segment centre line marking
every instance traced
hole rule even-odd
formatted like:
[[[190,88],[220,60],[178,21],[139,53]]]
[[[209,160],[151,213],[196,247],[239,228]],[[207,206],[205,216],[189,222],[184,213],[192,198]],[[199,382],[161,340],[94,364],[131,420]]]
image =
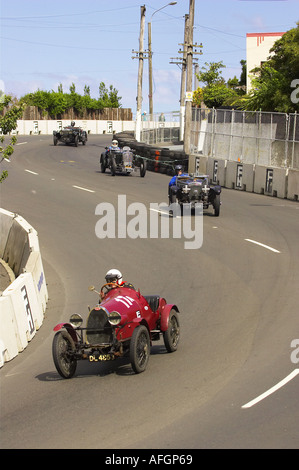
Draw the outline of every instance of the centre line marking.
[[[248,239],[246,239],[244,240],[260,246],[276,253],[280,253],[281,252],[267,245],[261,243],[254,240]]]
[[[274,386],[267,391],[251,401],[242,406],[241,408],[249,408],[253,406],[257,403],[261,401],[282,387],[290,381],[297,375],[299,374],[299,369],[296,369],[292,372],[286,377]]]
[[[25,169],[26,172],[36,175],[38,175],[38,173],[32,171],[27,169]]]
[[[92,190],[85,188],[79,186],[73,185],[73,187],[81,190],[93,193],[96,193],[94,192],[96,191]]]

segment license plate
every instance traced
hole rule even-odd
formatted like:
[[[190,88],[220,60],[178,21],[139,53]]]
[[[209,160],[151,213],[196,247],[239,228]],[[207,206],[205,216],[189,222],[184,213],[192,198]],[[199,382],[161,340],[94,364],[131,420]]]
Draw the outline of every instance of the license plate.
[[[112,354],[102,354],[97,356],[91,355],[89,357],[89,362],[93,362],[104,361],[114,360],[115,358],[116,357]]]

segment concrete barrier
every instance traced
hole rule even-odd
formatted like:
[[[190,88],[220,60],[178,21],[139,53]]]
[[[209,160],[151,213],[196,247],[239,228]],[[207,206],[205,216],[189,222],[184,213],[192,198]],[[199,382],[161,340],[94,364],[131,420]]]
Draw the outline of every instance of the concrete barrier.
[[[42,324],[48,298],[47,286],[40,252],[37,232],[29,224],[24,218],[0,208],[0,224],[3,229],[3,235],[0,248],[3,262],[8,264],[13,271],[16,278],[3,292],[0,298],[0,367],[19,353],[24,350]]]
[[[119,142],[120,146],[128,145],[147,160],[148,164],[148,170],[172,175],[176,164],[181,163],[189,173],[200,173],[209,175],[211,183],[219,184],[223,187],[272,196],[282,198],[287,198],[293,200],[298,200],[299,196],[299,170],[288,170],[284,168],[263,166],[252,163],[244,163],[236,161],[232,161],[220,158],[203,155],[187,155],[181,150],[175,150],[174,147],[168,148],[145,144],[138,142],[134,139],[134,133],[128,132],[113,135]]]
[[[225,188],[226,180],[226,170],[227,160],[218,159],[210,157],[209,156],[207,163],[207,173],[209,177],[211,183],[220,185]]]
[[[299,200],[299,170],[293,170],[289,169],[288,172],[288,177],[287,194],[287,198],[290,199],[297,201]]]
[[[254,182],[255,168],[255,164],[244,164],[240,162],[234,161],[227,161],[226,174],[225,187],[232,189],[236,189],[251,192],[253,192]]]
[[[260,166],[256,165],[255,169],[254,192],[260,194],[264,194],[281,198],[286,198],[287,186],[287,170],[285,169]]]

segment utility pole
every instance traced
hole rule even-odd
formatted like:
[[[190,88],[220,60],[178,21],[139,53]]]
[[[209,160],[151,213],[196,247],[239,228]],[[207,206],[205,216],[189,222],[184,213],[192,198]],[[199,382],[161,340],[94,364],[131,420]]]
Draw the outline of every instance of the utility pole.
[[[138,76],[137,91],[137,105],[136,120],[136,124],[135,137],[137,141],[140,141],[141,128],[141,119],[142,97],[142,89],[143,67],[143,61],[145,57],[144,54],[143,44],[144,40],[145,15],[146,8],[144,4],[141,8],[140,30],[139,41],[139,51],[132,50],[132,54],[133,53],[137,54],[133,58],[138,58],[139,60]]]
[[[185,16],[184,44],[183,54],[182,69],[181,79],[180,102],[180,140],[181,142],[184,138],[184,130],[185,110],[185,101],[186,81],[187,55],[187,51],[186,46],[188,42],[189,32],[189,16],[187,13]]]
[[[181,79],[180,102],[180,141],[184,140],[185,111],[186,90],[189,91],[186,87],[186,80],[187,58],[187,49],[189,42],[189,15],[186,13],[185,18],[184,43],[180,43],[179,45],[183,46],[183,50],[180,49],[178,52],[183,54],[183,58],[178,57],[170,59],[174,60],[169,63],[174,64],[181,66]],[[198,63],[197,65],[198,58],[192,57],[192,64],[195,66],[195,70],[198,70]],[[195,44],[191,46],[193,46],[202,48],[202,44]],[[197,89],[198,85],[194,78],[194,88]],[[196,50],[192,54],[192,56],[195,54],[202,54],[202,52],[197,52]]]
[[[189,7],[189,33],[187,49],[187,68],[186,91],[186,96],[190,92],[192,92],[192,78],[193,46],[193,38],[194,16],[194,10],[195,0],[190,0]],[[185,117],[184,140],[184,152],[188,155],[190,154],[191,142],[191,134],[192,112],[192,101],[190,98],[186,100],[185,109]]]
[[[152,49],[151,28],[151,22],[149,22],[148,25],[148,57],[149,63],[148,61],[149,67],[149,114],[151,122],[153,119],[153,87],[152,66]]]

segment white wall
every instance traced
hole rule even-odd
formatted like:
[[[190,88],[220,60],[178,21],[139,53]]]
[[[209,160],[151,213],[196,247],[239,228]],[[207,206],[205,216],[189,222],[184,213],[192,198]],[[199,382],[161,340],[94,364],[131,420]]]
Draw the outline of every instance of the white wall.
[[[58,130],[62,128],[70,125],[71,120],[17,120],[17,127],[14,133],[21,135],[52,135],[54,130]],[[90,134],[109,134],[127,131],[135,131],[135,121],[117,121],[95,120],[75,120],[76,126],[82,127],[85,130]]]
[[[253,68],[261,66],[261,62],[263,62],[267,60],[270,54],[270,50],[276,41],[281,38],[284,32],[279,32],[275,33],[247,33],[246,42],[247,77],[246,84],[248,93],[252,87],[251,84],[250,72]]]

